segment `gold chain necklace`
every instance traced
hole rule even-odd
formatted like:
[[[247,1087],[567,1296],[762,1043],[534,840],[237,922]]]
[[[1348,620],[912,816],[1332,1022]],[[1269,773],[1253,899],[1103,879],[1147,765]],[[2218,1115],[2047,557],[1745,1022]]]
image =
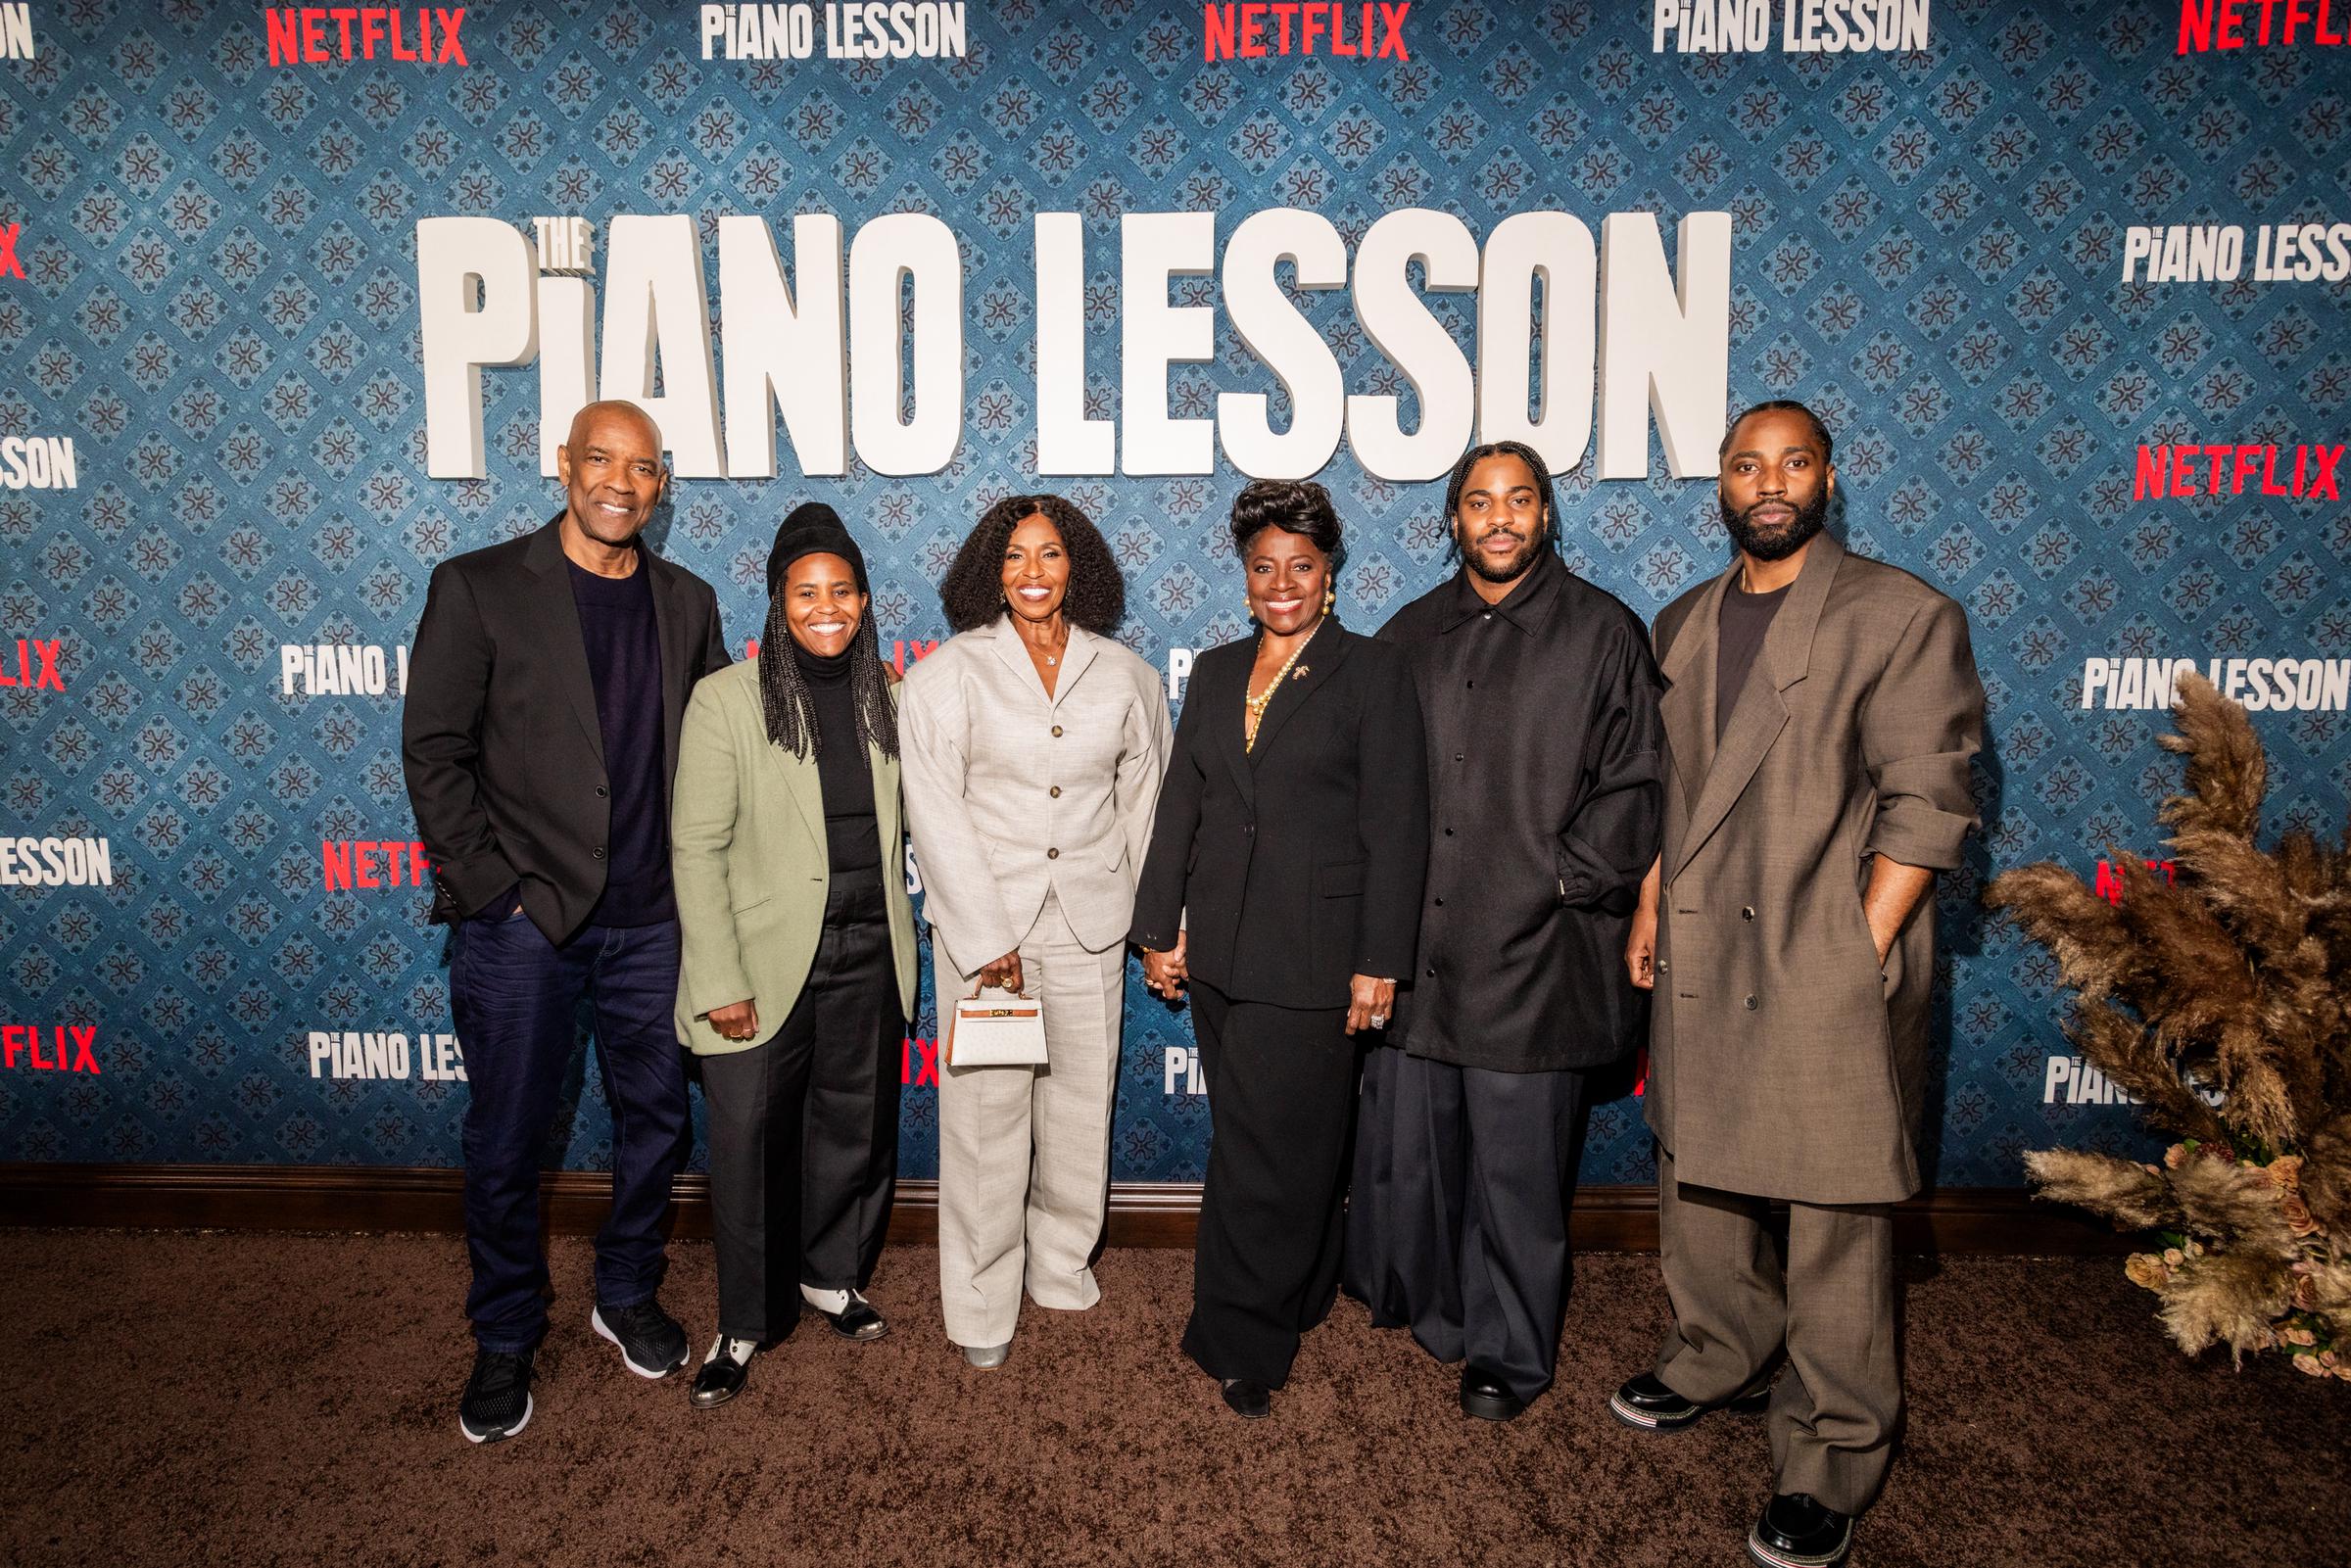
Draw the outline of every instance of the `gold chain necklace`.
[[[1244,696],[1249,718],[1244,747],[1245,753],[1252,752],[1265,711],[1272,698],[1318,633],[1324,617],[1319,617],[1315,626],[1299,643],[1260,695],[1249,695],[1245,688]]]

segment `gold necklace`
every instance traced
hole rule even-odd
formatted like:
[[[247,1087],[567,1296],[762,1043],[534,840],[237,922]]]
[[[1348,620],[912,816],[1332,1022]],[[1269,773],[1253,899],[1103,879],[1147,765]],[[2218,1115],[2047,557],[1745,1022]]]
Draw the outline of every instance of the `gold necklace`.
[[[1246,754],[1252,751],[1267,707],[1319,631],[1323,617],[1319,617],[1314,628],[1299,642],[1275,676],[1269,683],[1261,695],[1251,695],[1244,689],[1245,704],[1249,715],[1244,749]]]

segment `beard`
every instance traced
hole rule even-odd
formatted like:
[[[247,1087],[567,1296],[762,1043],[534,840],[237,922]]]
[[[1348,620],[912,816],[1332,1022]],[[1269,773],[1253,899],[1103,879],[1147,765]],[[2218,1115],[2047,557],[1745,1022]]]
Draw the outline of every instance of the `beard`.
[[[1502,564],[1494,564],[1464,532],[1456,539],[1464,564],[1470,572],[1486,582],[1499,584],[1514,582],[1529,570],[1548,534],[1547,528],[1531,537],[1519,534],[1514,530],[1503,531],[1518,541],[1518,548]],[[1494,539],[1495,533],[1489,532],[1483,538]]]
[[[1794,515],[1787,523],[1776,526],[1751,522],[1752,514],[1766,504],[1787,505],[1786,501],[1762,503],[1739,512],[1725,499],[1718,499],[1723,524],[1740,550],[1756,560],[1770,562],[1786,559],[1806,545],[1824,526],[1829,500],[1828,489],[1824,486],[1805,501],[1794,508]]]

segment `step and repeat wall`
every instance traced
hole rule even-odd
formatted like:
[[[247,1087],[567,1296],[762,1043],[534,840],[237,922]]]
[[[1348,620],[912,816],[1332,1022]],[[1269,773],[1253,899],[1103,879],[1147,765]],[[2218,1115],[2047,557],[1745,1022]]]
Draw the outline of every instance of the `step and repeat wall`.
[[[551,447],[587,396],[635,396],[662,421],[677,476],[651,537],[717,588],[732,647],[758,634],[771,530],[801,499],[832,502],[866,544],[884,651],[910,664],[945,636],[935,584],[981,509],[1004,493],[1060,490],[1097,518],[1128,577],[1126,641],[1180,693],[1194,652],[1246,632],[1223,518],[1247,476],[1314,474],[1333,490],[1350,534],[1341,613],[1368,629],[1452,571],[1440,477],[1473,437],[1521,434],[1556,461],[1566,559],[1647,618],[1729,559],[1710,480],[1726,408],[1772,396],[1807,399],[1836,432],[1844,536],[1965,603],[1991,706],[1969,867],[1943,881],[1937,1180],[2014,1185],[2020,1151],[2061,1141],[2132,1147],[2131,1108],[2066,1050],[2048,958],[1974,911],[1993,870],[2050,858],[2106,886],[2118,858],[2162,859],[2151,814],[2178,775],[2156,742],[2179,669],[2207,671],[2246,703],[2271,753],[2273,819],[2338,829],[2351,784],[2351,520],[2343,501],[2351,249],[2351,5],[2321,0],[1723,0],[1178,5],[1128,0],[706,6],[514,0],[451,9],[36,0],[0,6],[0,1161],[455,1165],[466,1088],[438,927],[398,756],[406,657],[435,562],[537,527],[558,509]],[[1196,1180],[1209,1125],[1186,1020],[1131,983],[1113,1158],[1124,1180]],[[936,1171],[936,1015],[927,975],[904,1056],[903,1170]],[[1654,1172],[1629,1068],[1591,1121],[1585,1178],[1640,1182]],[[610,1129],[587,1053],[549,1161],[600,1167]]]

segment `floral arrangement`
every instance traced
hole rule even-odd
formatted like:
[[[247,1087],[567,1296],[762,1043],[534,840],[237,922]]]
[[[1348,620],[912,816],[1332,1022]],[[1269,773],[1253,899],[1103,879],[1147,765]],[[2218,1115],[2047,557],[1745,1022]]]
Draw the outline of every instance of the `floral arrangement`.
[[[2157,1295],[2161,1323],[2188,1354],[2225,1343],[2239,1365],[2244,1353],[2281,1349],[2301,1372],[2351,1381],[2351,828],[2334,847],[2294,832],[2269,852],[2255,844],[2267,784],[2265,753],[2243,709],[2200,677],[2183,676],[2167,748],[2185,755],[2185,789],[2161,807],[2176,875],[2169,882],[2122,856],[2122,898],[2110,904],[2070,872],[2046,862],[2002,875],[1985,894],[2051,951],[2078,997],[2069,1035],[2086,1060],[2139,1102],[2146,1121],[2176,1137],[2158,1165],[2079,1150],[2042,1150],[2025,1158],[2039,1197],[2087,1209],[2160,1243],[2128,1259],[2127,1277]]]

